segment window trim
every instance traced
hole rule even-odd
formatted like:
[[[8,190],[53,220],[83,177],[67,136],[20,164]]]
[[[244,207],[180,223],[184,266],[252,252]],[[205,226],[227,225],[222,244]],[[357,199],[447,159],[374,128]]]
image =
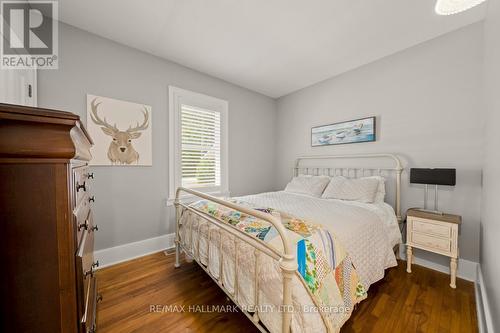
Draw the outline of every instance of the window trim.
[[[181,125],[180,121],[181,109],[181,105],[185,104],[220,112],[221,118],[221,181],[220,190],[215,191],[204,191],[202,187],[195,190],[216,196],[229,196],[228,171],[228,101],[169,85],[169,114],[168,118],[169,140],[169,150],[168,154],[169,160],[169,194],[167,204],[171,205],[175,198],[177,187],[181,186]],[[190,196],[183,196],[182,199],[188,201]]]

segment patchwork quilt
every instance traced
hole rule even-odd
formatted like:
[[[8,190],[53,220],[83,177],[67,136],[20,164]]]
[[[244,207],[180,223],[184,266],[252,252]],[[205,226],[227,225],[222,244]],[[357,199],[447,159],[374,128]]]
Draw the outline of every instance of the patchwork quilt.
[[[332,230],[310,222],[270,208],[253,206],[248,203],[231,199],[233,203],[251,208],[280,218],[296,251],[296,256],[298,267],[296,274],[307,289],[322,316],[329,331],[339,332],[340,328],[350,316],[355,305],[367,297],[366,291],[359,279],[350,257]],[[268,222],[207,200],[200,200],[189,206],[222,222],[230,225],[280,250],[281,239],[276,229]]]

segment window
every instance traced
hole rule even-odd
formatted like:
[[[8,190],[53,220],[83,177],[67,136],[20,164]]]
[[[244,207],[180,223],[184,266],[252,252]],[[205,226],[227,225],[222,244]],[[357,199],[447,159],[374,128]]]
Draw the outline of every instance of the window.
[[[169,87],[169,127],[170,131],[169,174],[169,195],[170,203],[175,197],[176,188],[180,186],[216,195],[228,195],[227,170],[227,113],[228,105],[227,101],[174,87]]]
[[[183,187],[192,188],[215,187],[220,187],[221,183],[221,174],[220,159],[221,155],[220,144],[220,113],[213,111],[182,104],[181,107],[181,183]]]

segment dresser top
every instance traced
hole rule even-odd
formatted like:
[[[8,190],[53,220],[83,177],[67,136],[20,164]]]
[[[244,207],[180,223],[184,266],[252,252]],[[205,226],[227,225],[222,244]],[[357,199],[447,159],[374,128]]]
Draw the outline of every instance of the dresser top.
[[[461,216],[458,215],[448,214],[445,213],[441,215],[439,214],[424,212],[414,208],[412,208],[407,211],[407,216],[420,218],[444,222],[457,224],[461,224],[461,220],[462,220]]]
[[[49,109],[32,107],[17,105],[0,103],[0,117],[8,115],[16,115],[23,116],[21,115],[36,117],[42,117],[58,119],[65,120],[71,120],[76,121],[80,120],[79,116],[69,112]]]
[[[69,112],[0,103],[0,162],[11,162],[16,159],[23,159],[24,162],[48,161],[79,159],[88,161],[91,157],[90,148],[93,143],[88,133],[81,122],[79,116]]]

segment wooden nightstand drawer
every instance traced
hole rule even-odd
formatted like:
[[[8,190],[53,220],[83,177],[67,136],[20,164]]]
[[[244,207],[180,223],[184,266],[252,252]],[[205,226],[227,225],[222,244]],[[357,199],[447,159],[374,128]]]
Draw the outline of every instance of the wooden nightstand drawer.
[[[447,253],[451,252],[451,240],[449,239],[441,238],[428,235],[417,232],[411,232],[411,243],[418,247],[421,246],[427,249],[432,250],[437,250],[443,252],[447,252]]]
[[[444,237],[449,238],[451,235],[451,225],[444,223],[437,223],[426,220],[416,219],[412,219],[412,231]]]

